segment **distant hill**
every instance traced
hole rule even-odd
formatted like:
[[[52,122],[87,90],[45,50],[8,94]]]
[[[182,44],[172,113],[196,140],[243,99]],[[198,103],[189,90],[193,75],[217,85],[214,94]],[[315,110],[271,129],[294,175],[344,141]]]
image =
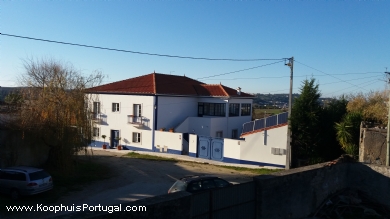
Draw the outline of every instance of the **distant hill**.
[[[20,87],[1,87],[0,85],[0,102],[4,102],[4,98],[10,93],[18,90],[22,88]]]
[[[288,105],[289,98],[289,94],[266,94],[256,93],[258,94],[253,94],[255,97],[253,101],[254,104],[259,106],[260,107],[269,107],[280,108],[287,107]],[[333,98],[321,98],[319,99],[320,103],[331,100]],[[300,94],[293,94],[292,97],[294,99],[300,96]]]

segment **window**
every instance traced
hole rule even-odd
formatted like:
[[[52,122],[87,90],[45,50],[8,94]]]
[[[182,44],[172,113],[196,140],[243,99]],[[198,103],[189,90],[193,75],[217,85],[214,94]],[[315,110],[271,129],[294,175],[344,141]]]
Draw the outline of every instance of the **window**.
[[[216,133],[216,137],[222,138],[223,136],[223,131],[217,131]]]
[[[133,104],[133,116],[136,117],[141,117],[142,113],[141,115],[141,104]]]
[[[97,119],[99,118],[100,110],[100,102],[93,102],[93,106],[92,119]]]
[[[247,116],[251,115],[251,104],[241,104],[241,116]]]
[[[223,116],[224,118],[225,114],[225,111],[226,107],[225,109],[225,104],[215,104],[215,116]]]
[[[238,131],[239,130],[235,129],[233,130],[232,131],[232,139],[237,139],[238,137]]]
[[[112,112],[119,112],[119,103],[112,103]]]
[[[93,102],[93,113],[98,114],[100,113],[100,102]]]
[[[229,116],[231,117],[235,116],[239,116],[239,110],[240,104],[231,103],[233,104],[229,104]]]
[[[220,116],[224,117],[225,115],[225,104],[223,103],[204,103],[200,102],[199,104],[198,102],[198,115],[201,116],[205,115],[208,116]]]
[[[133,137],[132,141],[136,143],[140,143],[141,141],[141,133],[133,132]]]
[[[99,128],[95,127],[93,127],[93,137],[99,137],[100,133],[100,132]]]

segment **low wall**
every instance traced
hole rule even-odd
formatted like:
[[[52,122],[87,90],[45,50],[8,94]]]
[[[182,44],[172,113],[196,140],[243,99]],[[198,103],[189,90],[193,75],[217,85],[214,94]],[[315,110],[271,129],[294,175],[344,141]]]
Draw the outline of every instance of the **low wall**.
[[[347,173],[349,169],[349,164],[339,164],[328,167],[324,167],[324,163],[280,172],[269,175],[265,175],[254,177],[256,183],[257,193],[257,218],[281,219],[288,218],[298,218],[305,217],[317,209],[328,196],[338,191],[348,187]]]
[[[197,135],[193,134],[189,134],[189,156],[196,157],[197,153],[197,143],[198,145]]]
[[[301,218],[306,217],[315,212],[328,197],[346,188],[358,189],[372,199],[390,208],[390,196],[384,194],[390,193],[390,167],[375,165],[367,165],[360,163],[338,163],[332,165],[320,164],[254,177],[254,181],[196,194],[190,194],[185,192],[163,195],[122,204],[122,210],[127,206],[146,206],[146,212],[118,212],[110,213],[86,212],[78,214],[59,216],[55,218],[113,218],[117,219],[128,218],[189,218],[193,219],[210,218],[218,219],[235,218],[263,218],[272,219]]]
[[[183,141],[183,134],[181,133],[177,133],[162,131],[155,131],[155,145],[157,148],[162,148],[166,147],[168,151],[164,152],[175,154],[180,154],[182,153]]]

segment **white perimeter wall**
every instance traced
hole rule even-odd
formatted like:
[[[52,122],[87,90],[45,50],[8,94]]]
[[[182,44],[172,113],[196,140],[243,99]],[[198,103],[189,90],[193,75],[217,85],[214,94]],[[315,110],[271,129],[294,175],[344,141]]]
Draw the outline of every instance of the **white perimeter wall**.
[[[189,134],[189,155],[191,156],[195,156],[197,152],[197,135],[191,134]]]
[[[155,131],[155,144],[156,148],[158,145],[161,147],[167,146],[168,149],[179,151],[181,152],[182,150],[183,138],[182,133],[173,133],[165,131]]]
[[[95,126],[100,128],[100,136],[94,140],[103,142],[103,138],[101,138],[101,135],[106,135],[106,142],[110,142],[109,138],[111,134],[111,130],[119,130],[122,139],[121,144],[125,146],[132,146],[152,150],[152,134],[151,130],[153,125],[153,96],[122,95],[106,94],[99,94],[97,98],[101,105],[101,114],[103,118],[104,122],[101,124]],[[132,124],[128,124],[128,115],[134,115],[133,110],[133,104],[141,104],[142,110],[141,114],[147,119],[149,120],[148,125],[150,126],[145,129],[139,129],[135,128]],[[141,133],[141,143],[136,143],[132,142],[132,133],[134,132]],[[120,103],[120,112],[112,112],[112,103]]]

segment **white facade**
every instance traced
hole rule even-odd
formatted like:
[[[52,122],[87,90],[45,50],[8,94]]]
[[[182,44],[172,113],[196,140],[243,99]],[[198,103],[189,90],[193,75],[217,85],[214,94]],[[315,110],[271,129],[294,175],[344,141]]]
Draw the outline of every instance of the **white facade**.
[[[95,140],[91,145],[99,147],[105,143],[110,147],[115,147],[120,144],[128,149],[137,150],[156,150],[156,146],[160,144],[168,146],[167,143],[160,143],[156,142],[161,134],[155,131],[163,128],[167,131],[173,127],[175,133],[187,133],[205,136],[229,138],[238,138],[241,133],[243,123],[251,121],[251,114],[243,116],[241,114],[241,104],[250,104],[250,109],[252,106],[252,98],[237,98],[233,99],[214,97],[199,97],[147,95],[113,94],[95,94],[94,98],[99,104],[100,110],[94,109],[94,104],[90,102],[90,106],[93,111],[99,111],[98,115],[93,114],[98,117],[94,130]],[[224,107],[224,115],[220,116],[199,115],[198,103],[213,103]],[[229,103],[238,104],[239,114],[234,116],[229,116]],[[171,149],[179,151],[183,149],[181,143],[170,144]],[[102,138],[102,134],[107,136],[105,140]],[[121,137],[118,141],[116,137]],[[97,105],[95,102],[95,109]]]
[[[151,132],[154,122],[153,116],[154,102],[154,96],[128,95],[106,94],[97,94],[96,102],[100,102],[100,115],[94,126],[99,129],[99,136],[95,136],[95,141],[92,145],[100,146],[105,142],[101,135],[106,135],[105,143],[109,146],[116,146],[118,143],[124,146],[140,148],[138,149],[152,150],[152,132]],[[140,105],[141,117],[144,124],[143,128],[138,128],[138,125],[129,123],[129,119],[134,118],[132,116],[140,112],[134,109],[135,105]],[[120,142],[114,142],[115,134],[116,130],[121,138]],[[119,110],[113,108],[113,104],[119,104]],[[89,104],[93,106],[93,103]],[[139,135],[136,137],[133,135]],[[133,133],[140,133],[138,134]]]

